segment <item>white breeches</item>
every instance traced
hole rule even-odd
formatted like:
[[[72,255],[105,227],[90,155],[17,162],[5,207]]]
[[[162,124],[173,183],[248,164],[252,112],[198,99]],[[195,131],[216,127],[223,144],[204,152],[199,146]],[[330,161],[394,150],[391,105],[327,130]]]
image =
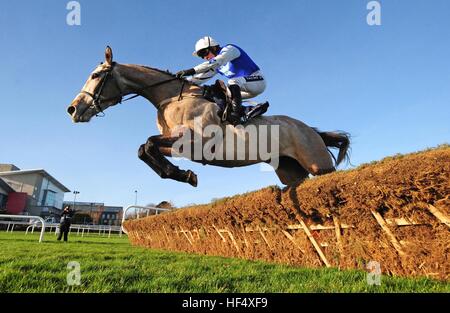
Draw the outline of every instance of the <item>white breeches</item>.
[[[227,80],[229,85],[234,85],[232,84],[238,85],[241,89],[242,98],[247,99],[255,97],[260,94],[265,90],[266,86],[266,82],[261,72],[257,70],[257,72],[252,73],[252,75],[244,77],[238,77]]]

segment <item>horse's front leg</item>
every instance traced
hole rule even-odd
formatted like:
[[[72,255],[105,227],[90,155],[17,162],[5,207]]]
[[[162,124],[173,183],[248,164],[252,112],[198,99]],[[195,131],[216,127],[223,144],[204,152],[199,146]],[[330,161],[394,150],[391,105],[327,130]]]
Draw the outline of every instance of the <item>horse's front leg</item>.
[[[181,170],[166,159],[163,154],[168,149],[170,149],[174,142],[180,138],[178,137],[165,137],[161,135],[149,137],[146,143],[140,146],[138,153],[139,158],[149,166],[162,178],[168,178],[188,183],[195,187],[197,186],[197,175],[190,170]]]

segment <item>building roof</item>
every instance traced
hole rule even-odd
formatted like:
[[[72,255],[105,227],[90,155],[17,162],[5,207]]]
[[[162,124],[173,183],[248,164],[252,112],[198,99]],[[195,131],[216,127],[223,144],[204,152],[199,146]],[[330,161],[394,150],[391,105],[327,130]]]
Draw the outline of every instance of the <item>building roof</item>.
[[[46,171],[43,169],[34,169],[30,170],[19,170],[3,172],[0,172],[0,177],[3,176],[10,176],[17,175],[32,174],[36,173],[37,174],[41,174],[46,177],[54,184],[63,191],[66,192],[70,192],[70,190],[57,180],[51,175]]]
[[[4,181],[0,178],[0,188],[4,189],[5,191],[9,193],[14,192],[14,189],[11,187]]]
[[[0,166],[0,172],[9,171],[13,171],[20,170],[20,168],[19,168],[13,164],[9,164],[1,163]]]

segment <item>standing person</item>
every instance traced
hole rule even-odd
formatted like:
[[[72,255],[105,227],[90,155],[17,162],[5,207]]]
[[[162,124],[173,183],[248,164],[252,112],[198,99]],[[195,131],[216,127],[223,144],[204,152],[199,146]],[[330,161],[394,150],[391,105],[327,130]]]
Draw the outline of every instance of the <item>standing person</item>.
[[[206,61],[190,69],[179,71],[175,76],[182,77],[192,76],[191,81],[198,83],[202,82],[211,78],[218,73],[228,78],[228,88],[231,94],[231,112],[230,116],[231,120],[234,125],[238,124],[242,122],[241,118],[246,114],[245,110],[242,106],[242,99],[246,99],[255,97],[263,92],[266,87],[266,82],[260,68],[247,54],[243,49],[234,44],[228,44],[222,47],[211,36],[206,36],[197,41],[193,55],[198,56]],[[265,112],[269,105],[268,101],[258,105],[258,109]]]
[[[65,206],[63,211],[61,215],[60,224],[60,231],[57,240],[60,241],[63,234],[64,234],[64,240],[66,243],[68,239],[68,235],[70,228],[71,224],[71,220],[73,213],[69,205]]]

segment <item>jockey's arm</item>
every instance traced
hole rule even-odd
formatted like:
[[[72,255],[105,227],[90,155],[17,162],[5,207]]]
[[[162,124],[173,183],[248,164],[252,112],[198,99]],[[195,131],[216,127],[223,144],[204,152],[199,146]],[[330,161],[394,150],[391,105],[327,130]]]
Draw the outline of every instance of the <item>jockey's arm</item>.
[[[192,76],[186,79],[196,84],[202,84],[204,83],[216,75],[216,71],[214,70],[209,70],[209,71],[201,73],[195,74]]]
[[[234,59],[238,58],[240,55],[240,51],[236,48],[234,46],[228,45],[221,50],[220,54],[210,60],[200,64],[194,67],[196,74],[202,73],[210,71],[214,71],[215,72],[219,67],[224,65]]]

